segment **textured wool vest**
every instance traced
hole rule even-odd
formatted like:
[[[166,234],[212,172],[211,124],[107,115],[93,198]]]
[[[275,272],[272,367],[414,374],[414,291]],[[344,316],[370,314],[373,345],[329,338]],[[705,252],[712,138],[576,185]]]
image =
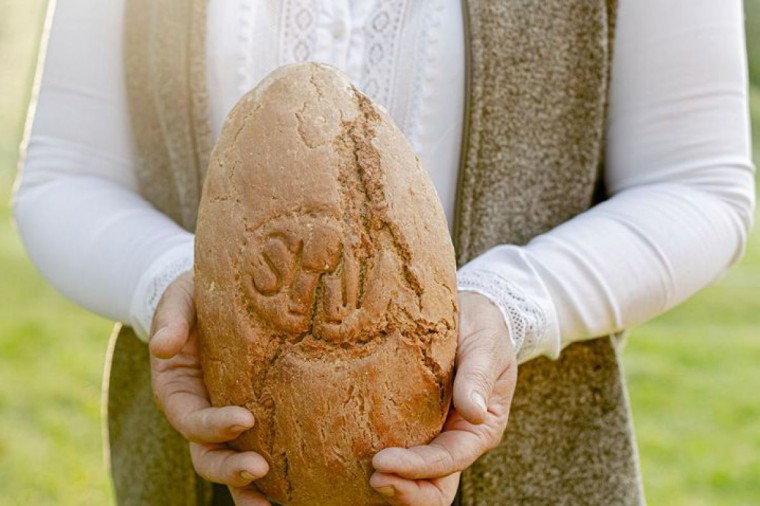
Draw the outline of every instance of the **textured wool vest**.
[[[601,182],[607,95],[616,9],[615,0],[463,0],[467,49],[466,103],[454,241],[460,265],[499,243],[521,244],[586,210],[604,196]],[[627,398],[613,335],[568,346],[557,361],[540,358],[521,365],[508,428],[500,445],[464,472],[457,501],[463,505],[631,505],[644,504]],[[206,0],[131,0],[127,1],[125,59],[130,109],[140,161],[138,178],[143,196],[189,231],[194,229],[199,198],[211,146],[205,67]],[[126,327],[116,326],[106,369],[107,438],[112,472],[118,504],[211,505],[212,488],[194,473],[186,444],[153,406],[147,347]]]

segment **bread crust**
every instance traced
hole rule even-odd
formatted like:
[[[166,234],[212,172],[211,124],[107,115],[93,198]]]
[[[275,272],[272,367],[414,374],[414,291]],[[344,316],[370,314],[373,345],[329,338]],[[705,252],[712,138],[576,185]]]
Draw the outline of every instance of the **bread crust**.
[[[234,449],[259,451],[271,465],[268,475],[255,483],[275,502],[292,505],[379,505],[385,503],[369,485],[372,456],[383,447],[424,445],[439,433],[449,409],[453,365],[457,340],[457,316],[454,254],[443,211],[433,186],[408,143],[389,115],[357,90],[341,72],[325,64],[307,63],[282,66],[241,99],[229,116],[214,149],[201,201],[196,236],[195,285],[204,378],[213,404],[246,406],[255,415],[256,425],[233,442]]]

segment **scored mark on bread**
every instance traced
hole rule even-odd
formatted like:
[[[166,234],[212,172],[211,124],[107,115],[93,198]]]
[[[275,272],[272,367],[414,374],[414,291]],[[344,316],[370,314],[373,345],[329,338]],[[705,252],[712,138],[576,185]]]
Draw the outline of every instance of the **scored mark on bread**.
[[[240,278],[249,297],[250,307],[276,330],[289,333],[294,344],[310,337],[338,345],[363,344],[385,337],[389,323],[415,329],[423,315],[422,300],[423,288],[410,266],[412,257],[395,224],[388,219],[380,156],[372,144],[379,115],[365,97],[353,88],[353,93],[359,113],[352,121],[343,121],[341,133],[333,140],[333,148],[342,155],[339,169],[342,221],[318,212],[303,209],[271,219],[257,230],[249,230],[249,239],[242,253],[245,260],[242,270],[251,273]],[[379,289],[389,278],[397,280],[401,286],[386,290]]]
[[[324,65],[306,64],[278,69],[237,105],[216,147],[205,189],[205,219],[200,220],[197,285],[204,295],[198,318],[203,331],[204,373],[215,405],[240,404],[253,411],[257,424],[232,444],[236,449],[260,451],[270,464],[270,472],[258,485],[277,502],[295,504],[381,504],[380,498],[368,486],[372,455],[382,447],[425,444],[438,432],[449,408],[451,370],[456,342],[455,271],[453,251],[446,243],[445,220],[431,185],[407,143],[384,109],[371,103],[344,76]]]

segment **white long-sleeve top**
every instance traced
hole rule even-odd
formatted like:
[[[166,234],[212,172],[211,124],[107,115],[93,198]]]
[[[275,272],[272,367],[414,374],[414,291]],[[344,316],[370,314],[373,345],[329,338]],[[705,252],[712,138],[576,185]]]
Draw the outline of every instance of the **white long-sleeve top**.
[[[747,79],[742,0],[622,0],[619,9],[611,82],[605,173],[609,199],[523,246],[505,244],[494,248],[464,266],[458,274],[459,289],[479,291],[496,303],[504,314],[523,361],[539,355],[554,357],[569,343],[615,332],[655,317],[721,276],[743,253],[754,210],[754,169],[750,156]],[[193,236],[149,205],[138,193],[122,63],[123,0],[58,0],[22,174],[14,200],[15,218],[28,253],[45,277],[67,297],[99,314],[131,324],[145,338],[159,297],[170,281],[193,264]],[[323,61],[341,68],[366,94],[385,107],[408,138],[436,186],[450,224],[453,220],[463,110],[464,46],[460,0],[281,0],[211,0],[208,21],[207,55],[212,127],[217,136],[225,117],[238,98],[277,66],[294,61]]]

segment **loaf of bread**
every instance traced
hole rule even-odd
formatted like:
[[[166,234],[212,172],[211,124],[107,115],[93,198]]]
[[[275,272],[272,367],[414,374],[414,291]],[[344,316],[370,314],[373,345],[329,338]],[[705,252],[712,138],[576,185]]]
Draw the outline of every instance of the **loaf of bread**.
[[[269,475],[255,483],[268,497],[280,504],[348,506],[385,504],[369,484],[372,456],[382,448],[426,444],[439,433],[449,409],[457,332],[455,258],[442,207],[428,177],[408,143],[388,114],[358,91],[340,71],[323,64],[307,63],[282,66],[241,99],[229,116],[213,152],[201,200],[196,239],[195,285],[204,379],[214,405],[243,405],[255,415],[256,425],[232,443],[234,449],[259,451],[270,464]]]

